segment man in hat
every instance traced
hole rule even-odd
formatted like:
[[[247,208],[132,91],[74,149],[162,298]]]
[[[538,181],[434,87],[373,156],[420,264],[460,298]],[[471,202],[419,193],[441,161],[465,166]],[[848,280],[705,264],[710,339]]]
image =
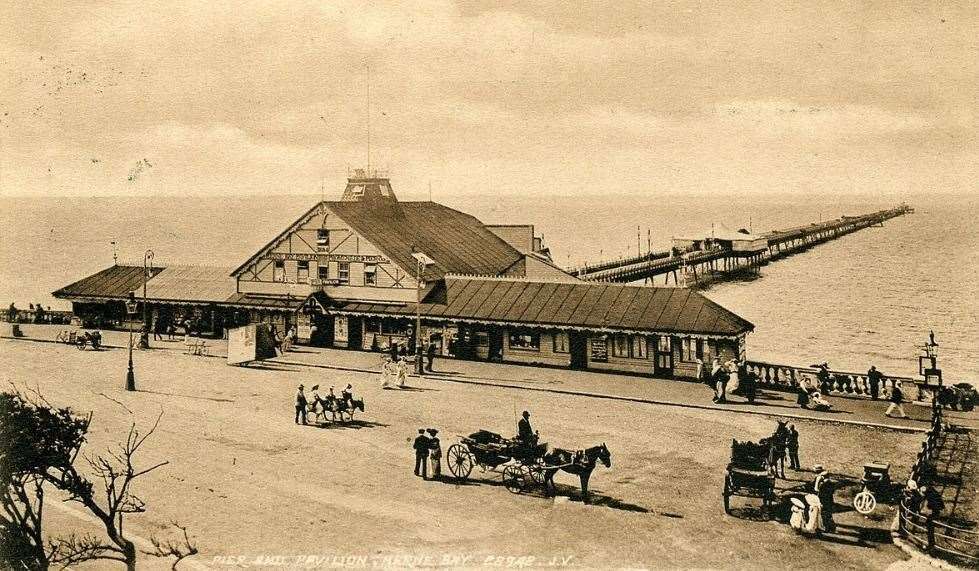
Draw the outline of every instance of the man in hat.
[[[430,440],[425,434],[425,428],[418,428],[418,435],[415,439],[413,445],[415,453],[415,467],[414,474],[427,480],[427,460],[430,450]]]
[[[875,366],[871,366],[867,374],[870,394],[872,400],[878,400],[879,396],[879,390],[883,375],[877,370]]]
[[[789,425],[789,429],[786,444],[790,462],[790,468],[796,470],[800,470],[801,466],[798,455],[799,443],[799,434],[793,425]]]
[[[518,422],[518,428],[517,439],[525,445],[531,445],[534,443],[535,435],[529,420],[531,414],[527,411],[523,411],[522,417]]]
[[[439,439],[437,436],[438,430],[434,428],[430,428],[427,430],[429,437],[429,443],[430,457],[432,468],[432,479],[440,479],[441,475],[441,455],[442,453]]]
[[[302,420],[302,424],[307,425],[306,413],[307,401],[304,391],[304,386],[300,384],[296,395],[295,406],[296,413],[295,418],[295,423],[300,424],[300,417]]]
[[[821,506],[822,529],[831,533],[835,530],[835,524],[833,517],[834,502],[833,498],[835,486],[829,477],[829,473],[822,466],[818,465],[813,468],[818,473],[813,484],[814,491],[819,499]]]
[[[348,383],[348,384],[341,392],[341,397],[343,401],[352,406],[353,395],[352,394],[352,384]]]

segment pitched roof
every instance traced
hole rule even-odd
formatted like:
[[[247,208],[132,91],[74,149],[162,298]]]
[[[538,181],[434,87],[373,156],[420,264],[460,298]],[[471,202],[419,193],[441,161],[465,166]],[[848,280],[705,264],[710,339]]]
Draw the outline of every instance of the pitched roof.
[[[606,283],[555,283],[493,278],[465,278],[450,276],[445,279],[444,290],[434,289],[420,306],[422,316],[508,324],[692,334],[734,336],[753,330],[754,325],[689,288],[659,288]],[[337,308],[338,312],[380,315],[414,315],[415,304],[350,303]]]
[[[132,265],[114,265],[61,288],[51,294],[56,298],[117,298],[122,299],[128,297],[129,292],[141,287],[143,283],[143,267]],[[149,269],[151,279],[165,268],[158,267]]]
[[[522,254],[472,216],[433,202],[401,202],[385,206],[361,202],[329,202],[324,203],[356,231],[399,265],[410,271],[416,266],[411,254],[413,247],[433,259],[437,268],[428,267],[425,279],[435,279],[447,273],[497,276],[522,259]]]
[[[163,301],[199,301],[206,302],[226,300],[236,292],[236,281],[229,276],[230,269],[226,267],[198,266],[183,266],[177,265],[168,267],[147,282],[147,298]]]

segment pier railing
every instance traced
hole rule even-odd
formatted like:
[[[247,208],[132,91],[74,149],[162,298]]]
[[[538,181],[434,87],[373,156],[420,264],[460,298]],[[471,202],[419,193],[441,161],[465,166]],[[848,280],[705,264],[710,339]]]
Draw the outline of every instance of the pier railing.
[[[802,382],[806,381],[808,385],[825,391],[817,377],[818,369],[813,367],[801,367],[748,360],[746,364],[748,371],[755,374],[760,387],[791,392],[796,390]],[[871,397],[871,387],[867,374],[833,370],[829,369],[829,379],[826,384],[829,394]],[[887,398],[896,381],[913,384],[914,378],[891,375],[884,375],[880,383],[879,397]]]
[[[979,566],[979,532],[942,521],[937,521],[933,513],[922,513],[921,505],[927,507],[926,500],[922,499],[912,505],[907,497],[900,502],[898,517],[898,533],[915,547],[925,552],[964,567],[973,568]],[[933,486],[932,477],[936,472],[936,466],[946,442],[948,432],[955,429],[944,425],[941,406],[933,404],[931,426],[911,470],[911,478],[920,486],[924,485]],[[966,437],[971,439],[971,433]],[[959,482],[960,486],[966,483]]]

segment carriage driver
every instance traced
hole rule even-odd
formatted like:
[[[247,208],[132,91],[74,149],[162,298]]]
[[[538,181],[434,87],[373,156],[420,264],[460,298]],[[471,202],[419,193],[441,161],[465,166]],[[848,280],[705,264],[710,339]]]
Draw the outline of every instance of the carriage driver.
[[[526,446],[532,446],[536,445],[538,436],[533,430],[529,420],[530,414],[528,411],[523,411],[522,417],[518,422],[518,427],[517,440]]]

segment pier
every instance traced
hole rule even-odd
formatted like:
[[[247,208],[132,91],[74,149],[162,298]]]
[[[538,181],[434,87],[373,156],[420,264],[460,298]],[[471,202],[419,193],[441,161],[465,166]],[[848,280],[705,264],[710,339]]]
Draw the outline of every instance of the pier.
[[[582,280],[604,282],[633,282],[641,280],[652,280],[658,276],[665,276],[665,283],[669,284],[671,275],[675,284],[724,279],[737,273],[756,270],[765,264],[868,227],[882,226],[884,221],[913,212],[913,208],[903,204],[897,207],[857,216],[843,216],[837,219],[753,235],[743,231],[699,238],[675,239],[671,250],[649,252],[636,256],[598,262],[569,271]]]

